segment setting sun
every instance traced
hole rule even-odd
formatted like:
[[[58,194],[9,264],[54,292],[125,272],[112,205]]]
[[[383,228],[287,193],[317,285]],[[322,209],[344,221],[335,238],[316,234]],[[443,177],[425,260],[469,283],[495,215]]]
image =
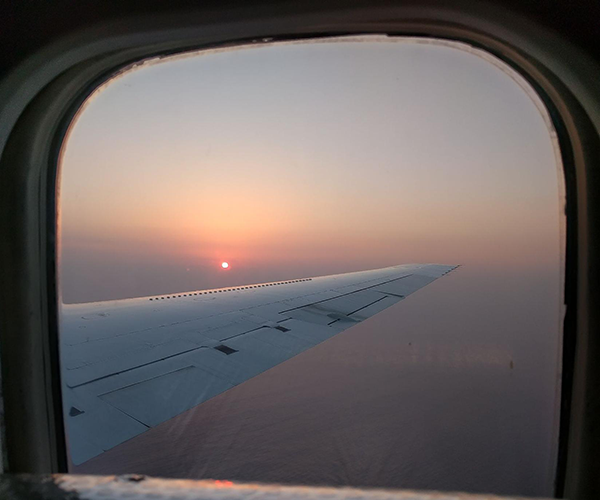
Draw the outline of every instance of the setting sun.
[[[223,269],[227,269],[229,268],[229,264],[227,262],[223,262],[222,261],[221,266]]]

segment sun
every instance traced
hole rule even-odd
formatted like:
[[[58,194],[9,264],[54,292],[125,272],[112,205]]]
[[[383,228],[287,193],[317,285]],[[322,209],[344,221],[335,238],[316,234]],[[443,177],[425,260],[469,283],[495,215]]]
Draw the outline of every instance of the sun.
[[[222,261],[221,266],[224,269],[228,269],[229,267],[229,263],[227,262],[223,262]]]

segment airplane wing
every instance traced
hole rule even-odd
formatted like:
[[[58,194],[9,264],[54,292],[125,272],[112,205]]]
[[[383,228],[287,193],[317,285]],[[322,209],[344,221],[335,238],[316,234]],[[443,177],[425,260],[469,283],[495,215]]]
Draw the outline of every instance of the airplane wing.
[[[62,306],[60,331],[64,409],[71,460],[77,465],[281,363],[393,305],[457,266],[429,265],[403,265],[369,271],[141,298]]]

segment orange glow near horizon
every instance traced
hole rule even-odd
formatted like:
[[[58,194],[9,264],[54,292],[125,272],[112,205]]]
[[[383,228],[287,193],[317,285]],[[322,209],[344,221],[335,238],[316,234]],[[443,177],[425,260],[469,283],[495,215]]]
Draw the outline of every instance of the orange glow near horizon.
[[[164,272],[174,288],[216,286],[238,280],[254,282],[306,275],[328,274],[414,262],[528,267],[553,265],[560,249],[557,167],[548,128],[533,99],[509,76],[488,61],[455,48],[413,43],[347,43],[249,48],[150,65],[121,76],[94,97],[79,116],[64,147],[60,200],[61,252],[66,286],[83,290],[98,272],[111,288],[126,287],[125,295],[159,293],[159,289],[140,290],[148,272]],[[176,276],[179,269],[189,269],[190,283]],[[117,269],[122,265],[136,276],[127,280]],[[224,256],[237,264],[223,274]],[[237,72],[247,64],[265,71]]]

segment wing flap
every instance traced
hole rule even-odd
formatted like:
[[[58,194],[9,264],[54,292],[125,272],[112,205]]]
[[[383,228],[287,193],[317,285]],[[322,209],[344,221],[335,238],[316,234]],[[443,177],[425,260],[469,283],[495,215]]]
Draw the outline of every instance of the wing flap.
[[[100,395],[100,399],[125,413],[148,427],[153,427],[225,391],[234,385],[196,366],[190,365],[174,371]]]
[[[396,296],[402,298],[407,296],[430,283],[434,281],[437,278],[416,274],[412,274],[401,279],[392,281],[376,286],[373,290],[377,292]]]
[[[182,339],[177,339],[154,347],[145,344],[134,350],[121,351],[119,345],[116,341],[113,346],[113,356],[95,357],[90,362],[83,358],[78,358],[78,363],[75,368],[67,368],[63,372],[66,384],[72,388],[87,384],[95,380],[108,377],[144,366],[150,365],[166,359],[202,348],[195,343]]]

